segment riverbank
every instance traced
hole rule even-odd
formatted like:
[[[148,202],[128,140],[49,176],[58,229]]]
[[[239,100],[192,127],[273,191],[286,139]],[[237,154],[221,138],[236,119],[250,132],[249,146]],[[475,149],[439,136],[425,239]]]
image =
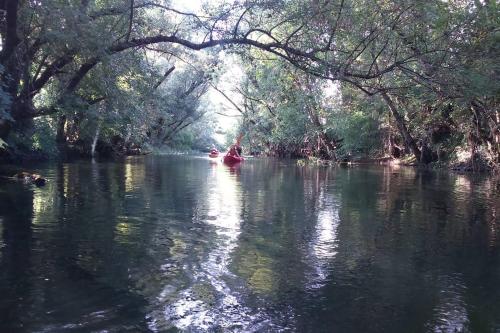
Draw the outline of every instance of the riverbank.
[[[448,161],[440,161],[432,162],[426,165],[418,163],[412,155],[404,158],[383,157],[379,158],[364,158],[354,159],[350,161],[338,161],[326,160],[313,157],[297,160],[297,165],[321,165],[325,166],[332,165],[340,165],[344,166],[357,165],[377,165],[400,166],[407,166],[427,169],[432,170],[448,170],[459,173],[479,173],[498,174],[500,170],[491,163],[483,158],[477,158],[474,162],[470,159],[464,159]]]
[[[360,165],[377,165],[400,166],[407,166],[433,170],[448,170],[459,173],[476,173],[499,174],[500,168],[483,156],[481,155],[477,156],[474,162],[466,154],[462,154],[451,160],[431,162],[425,165],[419,164],[412,155],[408,155],[401,158],[387,157],[377,157],[355,158],[351,160],[337,161],[322,159],[316,157],[310,156],[306,158],[300,158],[296,160],[298,165],[316,165],[320,166],[339,165],[343,166]],[[29,163],[55,161],[70,161],[90,159],[95,158],[101,160],[119,160],[131,156],[142,156],[151,154],[156,155],[188,155],[205,154],[196,150],[181,150],[169,147],[157,148],[140,148],[124,151],[112,151],[100,152],[93,157],[88,153],[72,149],[68,149],[63,153],[51,154],[35,151],[23,152],[21,151],[11,152],[8,147],[4,146],[0,150],[0,164],[4,164],[24,166]]]

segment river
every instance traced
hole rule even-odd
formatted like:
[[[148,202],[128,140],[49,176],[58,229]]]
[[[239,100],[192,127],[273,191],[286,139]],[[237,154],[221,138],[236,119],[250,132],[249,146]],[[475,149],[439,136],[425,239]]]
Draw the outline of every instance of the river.
[[[204,157],[182,156],[131,157],[121,162],[80,162],[39,165],[33,170],[47,177],[47,185],[40,188],[5,178],[0,179],[0,332],[421,332],[500,332],[500,191],[493,179],[399,167],[356,166],[347,168],[298,166],[292,161],[250,159],[232,168]]]

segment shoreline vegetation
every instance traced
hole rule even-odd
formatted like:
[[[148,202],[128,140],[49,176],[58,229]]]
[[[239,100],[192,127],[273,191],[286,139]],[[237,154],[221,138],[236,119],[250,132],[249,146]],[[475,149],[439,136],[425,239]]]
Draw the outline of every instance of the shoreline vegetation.
[[[298,166],[347,166],[370,165],[393,166],[400,166],[413,167],[421,169],[436,170],[447,170],[459,173],[468,173],[472,174],[479,173],[494,175],[498,175],[498,170],[494,168],[483,159],[477,159],[475,163],[468,157],[461,156],[461,159],[456,159],[449,161],[438,161],[427,164],[421,164],[412,156],[406,156],[402,158],[396,158],[388,156],[382,157],[371,157],[344,159],[340,161],[328,160],[313,156],[277,157],[270,154],[264,154],[260,155],[246,155],[244,156],[255,158],[264,158],[287,159],[295,160]],[[36,153],[31,154],[5,155],[0,158],[0,163],[10,165],[11,167],[22,166],[32,162],[41,162],[60,161],[67,162],[97,158],[99,160],[112,160],[119,161],[124,158],[135,156],[158,155],[206,155],[206,150],[182,150],[170,148],[156,149],[148,148],[144,149],[140,148],[130,151],[113,151],[109,154],[99,154],[93,157],[84,154],[72,153],[63,155],[47,156]],[[2,176],[7,177],[11,174]]]
[[[500,81],[499,4],[495,1],[410,2],[403,0],[377,1],[323,1],[311,3],[303,0],[279,1],[211,1],[192,12],[175,8],[175,2],[167,6],[161,1],[84,0],[79,4],[68,2],[0,0],[0,160],[61,159],[139,155],[170,149],[185,151],[227,147],[239,138],[247,154],[305,159],[312,163],[401,163],[436,168],[449,168],[465,172],[500,171]],[[224,129],[222,119],[235,119],[231,129]]]
[[[250,158],[265,158],[294,160],[297,166],[329,167],[334,166],[346,168],[361,166],[384,166],[397,167],[401,166],[414,168],[419,170],[440,171],[446,170],[458,174],[466,174],[471,176],[478,175],[485,175],[491,177],[498,182],[498,186],[500,186],[500,175],[497,169],[492,168],[483,160],[477,161],[473,164],[470,158],[466,158],[462,155],[461,160],[455,159],[452,161],[443,161],[426,164],[418,163],[413,156],[406,156],[402,158],[396,158],[387,156],[378,158],[372,157],[345,159],[341,161],[327,160],[313,156],[299,157],[279,157],[261,154],[257,156],[254,155],[244,155]],[[34,173],[36,168],[32,168],[34,162],[70,162],[85,160],[89,160],[89,156],[73,154],[59,155],[49,157],[36,154],[31,155],[15,155],[10,158],[0,157],[0,165],[4,166],[0,169],[0,177],[40,187],[45,185],[46,181],[45,176]],[[193,150],[181,150],[169,148],[157,149],[148,148],[116,153],[107,155],[101,154],[90,158],[97,158],[97,161],[109,160],[116,161],[123,161],[124,158],[136,156],[156,155],[160,156],[167,155],[184,155],[205,156],[207,151]]]
[[[460,160],[456,159],[452,161],[439,161],[427,164],[420,164],[411,156],[404,158],[385,157],[377,158],[360,158],[356,159],[339,161],[325,160],[313,157],[303,158],[297,159],[297,164],[301,166],[306,165],[316,165],[321,166],[336,165],[345,166],[368,165],[401,166],[421,168],[432,170],[448,170],[459,173],[484,173],[494,175],[498,174],[498,170],[491,167],[488,163],[483,160],[478,160],[473,163],[470,158]]]

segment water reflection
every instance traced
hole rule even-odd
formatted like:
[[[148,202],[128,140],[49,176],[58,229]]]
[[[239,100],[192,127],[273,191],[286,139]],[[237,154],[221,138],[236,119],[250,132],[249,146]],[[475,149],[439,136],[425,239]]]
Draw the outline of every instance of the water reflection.
[[[427,325],[430,331],[435,332],[449,333],[462,332],[466,331],[466,328],[469,321],[464,296],[466,292],[466,288],[459,273],[453,276],[439,276],[437,280],[437,285],[440,289],[437,296],[438,300],[434,311],[433,325],[432,323]]]
[[[211,171],[207,176],[205,187],[198,189],[202,192],[199,197],[193,218],[193,223],[199,223],[211,226],[211,237],[212,249],[203,257],[201,262],[193,262],[182,267],[183,271],[191,278],[188,288],[176,291],[176,295],[173,299],[169,299],[164,309],[163,315],[167,321],[182,329],[207,331],[215,328],[224,329],[244,328],[249,326],[252,321],[250,310],[241,304],[239,292],[227,284],[227,280],[236,278],[228,269],[233,251],[237,245],[237,241],[241,232],[240,228],[242,211],[241,200],[241,187],[237,179],[237,169],[211,163]],[[159,299],[164,299],[173,292],[171,285],[167,285],[160,294]],[[158,330],[158,325],[163,319],[154,318],[160,314],[156,313],[152,315],[151,329]]]
[[[308,244],[308,251],[305,257],[307,265],[311,266],[313,271],[307,275],[306,289],[317,289],[322,287],[326,283],[332,261],[337,253],[337,229],[340,221],[339,214],[339,203],[333,194],[327,192],[326,185],[328,182],[328,173],[325,173],[325,179],[320,179],[320,169],[316,169],[314,179],[310,181],[305,181],[304,185],[309,188],[305,191],[308,195],[305,200],[313,198],[314,202],[314,214],[316,217],[316,222],[314,228],[314,234]]]
[[[144,184],[145,180],[146,174],[145,166],[142,160],[135,157],[128,157],[124,164],[125,192],[129,193],[134,191]]]
[[[38,172],[50,178],[46,187],[38,188],[0,179],[0,331],[157,331],[182,330],[194,332],[236,331],[357,332],[493,332],[500,330],[500,300],[499,203],[498,186],[492,179],[425,172],[404,168],[300,168],[282,161],[250,160],[235,170],[200,158],[151,156],[145,159],[128,159],[123,163],[101,162],[50,165]]]
[[[0,238],[0,263],[2,262],[3,256],[3,248],[6,246],[4,242],[3,238],[4,237]],[[0,217],[0,235],[3,235],[3,225],[4,223],[3,218]]]

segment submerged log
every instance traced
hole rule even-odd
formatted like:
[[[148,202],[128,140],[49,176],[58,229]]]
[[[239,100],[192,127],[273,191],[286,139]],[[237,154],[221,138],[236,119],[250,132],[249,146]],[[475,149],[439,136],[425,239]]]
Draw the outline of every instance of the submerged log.
[[[37,186],[44,186],[46,183],[46,179],[41,176],[42,175],[27,173],[29,172],[21,172],[14,175],[14,178],[35,184]]]

